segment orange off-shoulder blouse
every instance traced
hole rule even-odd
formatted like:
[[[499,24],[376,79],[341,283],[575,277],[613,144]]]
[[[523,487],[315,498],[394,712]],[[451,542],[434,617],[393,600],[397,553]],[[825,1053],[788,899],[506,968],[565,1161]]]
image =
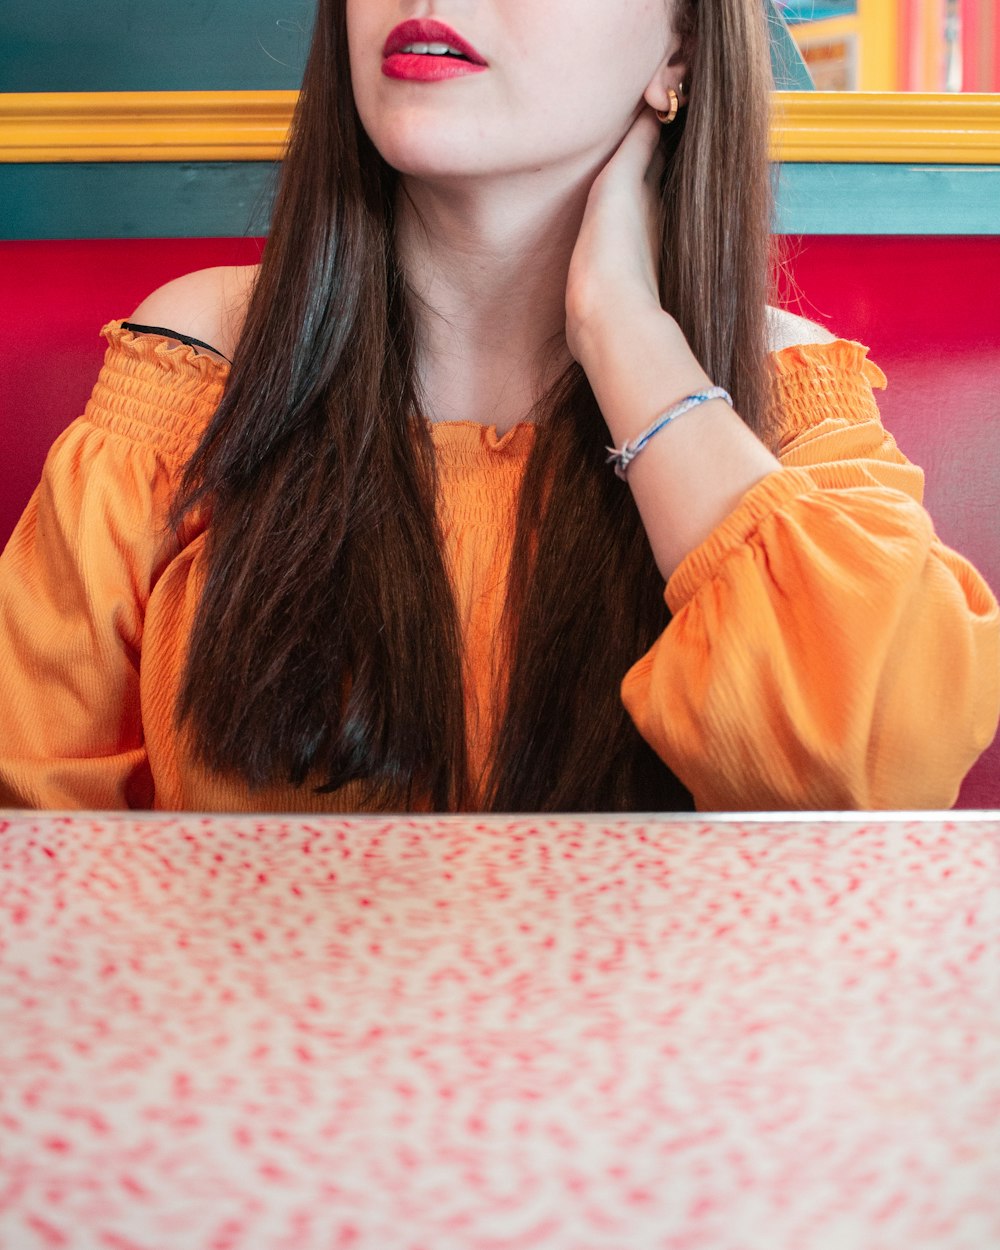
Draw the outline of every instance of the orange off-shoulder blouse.
[[[1000,622],[995,598],[970,564],[940,543],[921,504],[922,473],[907,462],[881,424],[871,389],[885,384],[862,345],[842,341],[785,348],[771,356],[783,423],[780,469],[753,487],[729,517],[678,568],[663,591],[674,619],[624,676],[620,697],[640,732],[691,792],[699,810],[948,807],[965,773],[994,735],[1000,706]],[[164,523],[182,469],[221,396],[229,365],[158,335],[128,331],[116,320],[102,330],[110,346],[87,409],[53,445],[38,488],[0,561],[0,806],[101,809],[139,807],[172,810],[366,811],[373,805],[360,781],[325,796],[287,785],[259,791],[201,769],[172,716],[204,574],[205,534],[195,525],[174,533]],[[481,777],[497,710],[494,638],[509,565],[511,518],[535,429],[523,422],[498,438],[495,428],[459,421],[431,425],[442,484],[438,504],[464,634],[470,761]]]

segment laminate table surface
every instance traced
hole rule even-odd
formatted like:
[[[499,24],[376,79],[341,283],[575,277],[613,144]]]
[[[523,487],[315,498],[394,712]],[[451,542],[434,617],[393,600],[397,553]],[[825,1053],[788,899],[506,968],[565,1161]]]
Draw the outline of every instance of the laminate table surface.
[[[0,1250],[805,1250],[996,1250],[1000,1245],[1000,813],[682,817],[642,815],[259,817],[0,812]]]

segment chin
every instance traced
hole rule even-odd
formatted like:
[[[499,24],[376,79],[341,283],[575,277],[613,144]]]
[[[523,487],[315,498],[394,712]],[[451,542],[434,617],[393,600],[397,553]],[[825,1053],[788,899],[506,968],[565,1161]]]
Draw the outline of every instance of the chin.
[[[491,146],[470,122],[469,116],[448,116],[449,110],[438,111],[414,106],[358,108],[363,128],[386,163],[401,174],[429,178],[454,178],[491,172],[483,163],[484,154],[490,154]]]
[[[472,154],[466,154],[452,147],[444,147],[439,143],[402,143],[398,136],[388,142],[375,144],[386,163],[402,175],[429,181],[451,181],[464,178],[480,176],[493,171],[483,167]]]

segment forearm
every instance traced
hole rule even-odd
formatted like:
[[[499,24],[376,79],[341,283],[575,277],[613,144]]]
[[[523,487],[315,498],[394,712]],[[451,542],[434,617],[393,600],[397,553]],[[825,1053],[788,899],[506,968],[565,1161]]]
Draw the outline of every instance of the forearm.
[[[689,412],[653,437],[627,469],[627,484],[632,491],[660,571],[667,581],[686,555],[700,545],[733,510],[750,487],[781,466],[726,402],[714,399]],[[657,308],[629,308],[593,323],[580,333],[580,358],[608,426],[611,441],[616,448],[644,431],[664,410],[686,396],[715,384],[699,365],[674,319]]]

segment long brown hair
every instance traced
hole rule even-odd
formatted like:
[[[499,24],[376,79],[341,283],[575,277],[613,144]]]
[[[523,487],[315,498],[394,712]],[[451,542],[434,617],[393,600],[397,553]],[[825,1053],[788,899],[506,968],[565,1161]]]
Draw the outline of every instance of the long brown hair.
[[[379,805],[461,811],[474,801],[466,757],[460,630],[435,515],[436,472],[433,441],[416,405],[414,328],[393,240],[397,179],[366,137],[353,104],[343,0],[320,0],[311,49],[283,166],[270,234],[223,398],[187,470],[174,519],[203,504],[210,512],[207,573],[178,704],[178,725],[190,720],[198,756],[211,768],[241,775],[251,788],[285,780],[329,791],[363,778]],[[536,409],[537,432],[520,495],[500,658],[510,679],[481,806],[494,811],[681,810],[692,806],[687,791],[641,738],[620,702],[620,680],[669,623],[662,582],[629,490],[605,465],[606,427],[582,369],[572,366]],[[770,199],[766,144],[770,76],[761,0],[677,0],[676,18],[687,48],[689,105],[664,133],[662,296],[709,375],[732,393],[743,419],[766,440],[770,429],[765,329]]]

